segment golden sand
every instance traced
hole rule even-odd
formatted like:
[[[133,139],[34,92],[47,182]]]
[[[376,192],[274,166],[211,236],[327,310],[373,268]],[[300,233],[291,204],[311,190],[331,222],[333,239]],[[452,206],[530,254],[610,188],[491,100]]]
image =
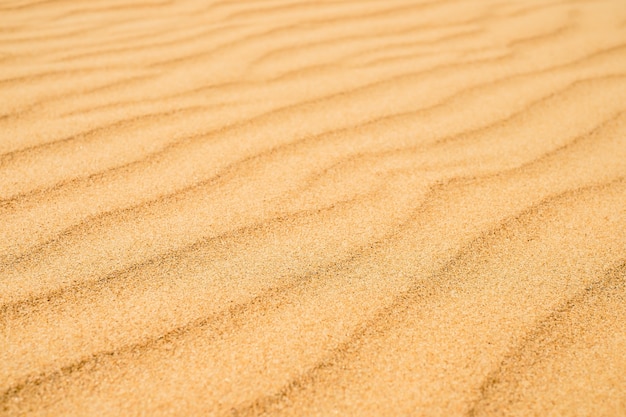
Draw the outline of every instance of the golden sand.
[[[219,0],[4,0],[0,2],[0,415],[45,416],[400,415],[434,416],[626,416],[626,6],[624,1],[366,0]]]

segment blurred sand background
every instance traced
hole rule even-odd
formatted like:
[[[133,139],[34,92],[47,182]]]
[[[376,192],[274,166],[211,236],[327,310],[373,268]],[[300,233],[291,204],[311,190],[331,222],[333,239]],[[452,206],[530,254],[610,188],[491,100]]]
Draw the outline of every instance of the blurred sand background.
[[[557,1],[457,0],[244,0],[222,1],[180,0],[4,0],[0,2],[0,415],[5,416],[202,416],[311,415],[396,416],[626,416],[626,3],[622,0]]]

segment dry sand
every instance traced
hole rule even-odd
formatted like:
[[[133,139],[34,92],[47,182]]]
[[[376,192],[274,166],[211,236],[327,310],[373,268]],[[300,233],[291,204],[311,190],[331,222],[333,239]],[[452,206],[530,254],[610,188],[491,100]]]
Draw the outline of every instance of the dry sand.
[[[0,4],[0,415],[75,416],[367,415],[464,416],[626,416],[626,4],[622,1],[332,0],[309,2],[294,0],[94,0],[3,0]]]

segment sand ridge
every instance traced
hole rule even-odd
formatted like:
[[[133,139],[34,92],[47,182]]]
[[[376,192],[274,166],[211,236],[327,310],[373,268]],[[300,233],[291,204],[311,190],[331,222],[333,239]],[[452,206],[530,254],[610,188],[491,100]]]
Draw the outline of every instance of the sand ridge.
[[[371,0],[91,1],[6,0],[0,4],[0,415],[416,415],[420,416],[553,415],[626,415],[626,286],[626,10],[620,1]]]

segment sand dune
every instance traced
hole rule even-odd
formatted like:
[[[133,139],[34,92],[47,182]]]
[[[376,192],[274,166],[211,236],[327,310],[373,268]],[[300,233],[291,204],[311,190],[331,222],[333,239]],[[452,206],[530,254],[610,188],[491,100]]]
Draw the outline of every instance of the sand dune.
[[[0,3],[0,415],[207,415],[626,416],[626,8],[621,0],[590,1],[266,0],[206,1],[188,0],[6,0]]]

